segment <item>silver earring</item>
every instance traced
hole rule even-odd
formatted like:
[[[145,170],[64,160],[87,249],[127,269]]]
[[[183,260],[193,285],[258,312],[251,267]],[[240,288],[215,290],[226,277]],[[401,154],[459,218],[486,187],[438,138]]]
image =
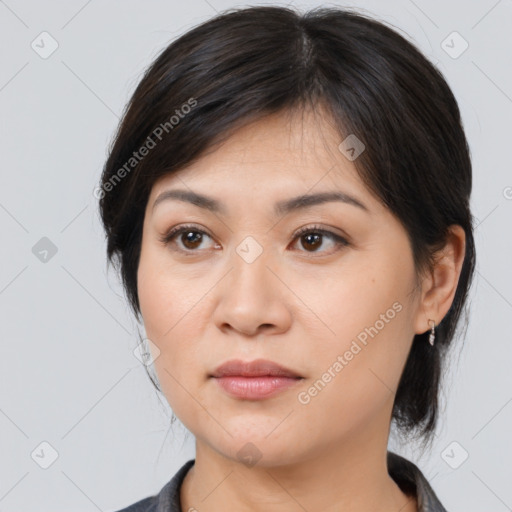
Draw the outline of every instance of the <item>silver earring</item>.
[[[434,345],[435,335],[435,321],[431,319],[429,319],[429,322],[432,322],[430,335],[429,336],[429,342],[432,347]]]

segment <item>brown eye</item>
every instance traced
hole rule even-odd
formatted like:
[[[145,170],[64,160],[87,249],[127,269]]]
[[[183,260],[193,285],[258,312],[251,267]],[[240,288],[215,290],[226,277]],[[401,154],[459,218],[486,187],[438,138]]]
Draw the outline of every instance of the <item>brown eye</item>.
[[[208,234],[194,226],[180,226],[175,228],[174,228],[168,233],[159,239],[165,245],[173,246],[172,249],[183,252],[198,253],[202,251],[201,246],[206,239],[207,238],[211,238]]]
[[[312,227],[307,227],[302,229],[296,234],[295,239],[300,241],[300,245],[306,250],[304,251],[309,253],[326,252],[320,250],[325,244],[324,242],[326,239],[331,241],[331,253],[345,246],[349,246],[349,242],[344,238],[330,231],[314,226]]]
[[[323,234],[310,233],[309,234],[303,235],[302,235],[301,239],[301,243],[304,248],[310,248],[314,251],[316,251],[321,245],[323,240],[322,239]]]
[[[182,232],[180,239],[185,247],[188,249],[196,249],[200,244],[202,240],[202,233],[196,231],[192,231],[188,230]]]

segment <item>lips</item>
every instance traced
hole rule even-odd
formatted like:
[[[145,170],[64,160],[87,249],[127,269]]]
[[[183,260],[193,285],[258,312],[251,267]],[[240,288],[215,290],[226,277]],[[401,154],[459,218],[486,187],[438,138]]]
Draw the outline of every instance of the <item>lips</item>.
[[[233,398],[244,400],[263,400],[296,386],[303,378],[296,372],[271,361],[259,359],[254,361],[246,362],[239,360],[232,360],[222,364],[215,370],[211,376],[218,384],[223,391]]]
[[[210,376],[218,378],[229,376],[250,377],[260,377],[269,376],[293,378],[301,378],[301,376],[296,372],[292,370],[271,361],[262,359],[246,362],[239,360],[231,360],[221,364]]]

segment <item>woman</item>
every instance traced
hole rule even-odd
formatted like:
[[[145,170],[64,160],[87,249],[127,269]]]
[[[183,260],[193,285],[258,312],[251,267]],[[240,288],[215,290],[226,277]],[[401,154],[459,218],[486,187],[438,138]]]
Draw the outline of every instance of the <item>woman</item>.
[[[154,384],[162,391],[175,414],[196,437],[196,458],[185,463],[156,496],[144,498],[122,511],[334,511],[429,512],[445,510],[418,466],[386,449],[392,423],[400,434],[431,441],[438,417],[438,392],[447,351],[454,339],[474,272],[475,252],[469,203],[472,182],[470,157],[457,103],[444,78],[413,45],[392,29],[366,16],[339,9],[317,9],[304,14],[278,7],[259,7],[228,11],[189,31],[167,47],[149,68],[129,102],[102,174],[100,208],[107,236],[109,261],[116,261],[134,314],[143,322],[157,379]]]

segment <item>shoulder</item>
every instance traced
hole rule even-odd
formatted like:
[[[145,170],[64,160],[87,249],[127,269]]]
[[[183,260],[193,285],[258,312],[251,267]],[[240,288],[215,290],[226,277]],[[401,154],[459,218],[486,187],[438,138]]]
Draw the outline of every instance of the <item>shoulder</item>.
[[[418,504],[418,512],[447,512],[436,495],[428,480],[414,463],[395,453],[388,451],[387,457],[388,471],[390,475],[400,487],[405,494],[416,496]]]
[[[156,495],[144,498],[132,504],[125,508],[118,510],[114,512],[181,512],[180,497],[180,488],[184,478],[191,466],[195,463],[195,459],[191,459],[184,464],[176,473],[162,488]]]

